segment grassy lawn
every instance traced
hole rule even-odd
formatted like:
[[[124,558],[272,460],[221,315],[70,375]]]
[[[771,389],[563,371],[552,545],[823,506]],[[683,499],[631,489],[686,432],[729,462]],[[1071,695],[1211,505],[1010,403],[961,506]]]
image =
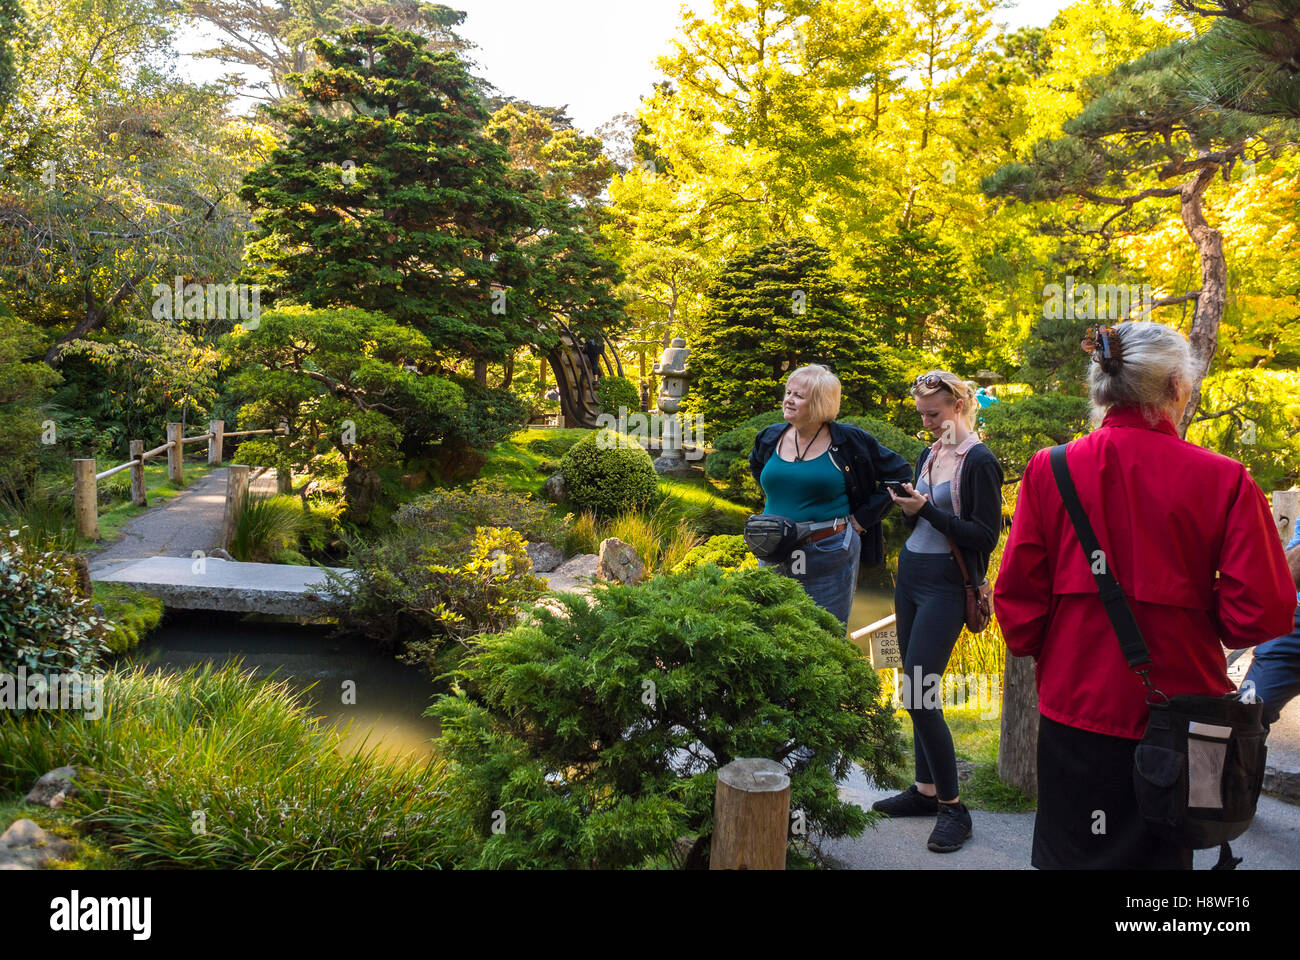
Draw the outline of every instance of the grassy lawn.
[[[951,732],[957,758],[975,763],[975,769],[970,779],[959,784],[961,800],[972,808],[998,812],[1031,812],[1036,809],[1036,801],[1000,781],[997,776],[997,754],[1000,735],[1000,716],[985,718],[979,706],[973,703],[968,706],[944,709],[944,717]],[[906,745],[907,763],[898,769],[899,782],[904,785],[912,783],[915,775],[911,760],[913,745],[911,722],[905,710],[896,711]]]
[[[101,540],[112,541],[120,536],[123,526],[132,518],[180,494],[183,490],[215,469],[206,463],[185,463],[183,473],[183,485],[177,487],[167,478],[167,466],[165,460],[149,462],[145,466],[146,495],[149,507],[137,507],[129,501],[129,471],[124,471],[102,482],[100,486],[117,484],[114,489],[124,488],[123,498],[114,504],[99,506],[99,529]],[[126,478],[124,482],[118,478]]]

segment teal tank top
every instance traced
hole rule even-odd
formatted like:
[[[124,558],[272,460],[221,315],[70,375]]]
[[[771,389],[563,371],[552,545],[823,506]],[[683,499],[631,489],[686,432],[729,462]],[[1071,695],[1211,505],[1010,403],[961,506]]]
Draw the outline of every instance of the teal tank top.
[[[813,460],[797,462],[785,461],[774,451],[760,473],[760,483],[766,496],[763,512],[796,521],[817,522],[846,517],[850,512],[846,482],[842,473],[833,463],[828,450]]]

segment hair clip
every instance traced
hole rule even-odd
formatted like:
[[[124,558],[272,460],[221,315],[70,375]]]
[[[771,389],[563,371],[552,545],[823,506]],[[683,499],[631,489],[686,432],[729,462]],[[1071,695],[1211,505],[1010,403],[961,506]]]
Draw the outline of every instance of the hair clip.
[[[1080,344],[1083,351],[1090,354],[1092,361],[1101,364],[1108,374],[1113,372],[1116,364],[1122,362],[1122,346],[1116,327],[1099,325],[1086,331],[1085,337]]]

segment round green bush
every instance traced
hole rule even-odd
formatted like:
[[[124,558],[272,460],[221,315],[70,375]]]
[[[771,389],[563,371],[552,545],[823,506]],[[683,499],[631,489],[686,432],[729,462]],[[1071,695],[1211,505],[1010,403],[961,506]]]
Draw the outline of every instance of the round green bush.
[[[617,417],[620,412],[620,407],[625,408],[629,415],[640,411],[640,395],[636,386],[627,378],[616,376],[604,376],[599,379],[596,388],[597,399],[603,413]]]
[[[597,514],[612,515],[631,509],[639,509],[649,504],[657,490],[657,477],[649,454],[633,440],[609,430],[601,430],[592,433],[571,447],[563,456],[560,466],[567,484],[569,500],[581,508],[594,510]]]

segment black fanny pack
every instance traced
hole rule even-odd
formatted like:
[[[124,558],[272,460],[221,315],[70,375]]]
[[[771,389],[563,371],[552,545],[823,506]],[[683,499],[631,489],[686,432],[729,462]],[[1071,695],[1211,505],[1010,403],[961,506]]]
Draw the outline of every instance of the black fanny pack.
[[[799,540],[799,526],[796,522],[780,516],[763,514],[749,516],[746,521],[743,536],[746,545],[757,559],[778,563],[782,563],[788,560]]]
[[[748,548],[758,559],[778,564],[785,563],[790,559],[796,547],[816,531],[837,525],[844,521],[838,520],[815,522],[798,522],[776,515],[761,514],[748,516],[744,529],[743,538]]]
[[[1173,843],[1196,850],[1220,846],[1220,858],[1214,869],[1233,869],[1240,859],[1233,857],[1228,842],[1240,836],[1252,824],[1265,770],[1265,736],[1262,724],[1263,702],[1244,703],[1235,696],[1179,695],[1169,698],[1150,682],[1150,653],[1122,590],[1108,565],[1091,564],[1104,607],[1114,628],[1127,663],[1146,685],[1150,720],[1135,754],[1133,775],[1138,806],[1149,829]],[[1104,555],[1079,499],[1066,464],[1066,446],[1053,447],[1049,462],[1084,552],[1092,560]]]

